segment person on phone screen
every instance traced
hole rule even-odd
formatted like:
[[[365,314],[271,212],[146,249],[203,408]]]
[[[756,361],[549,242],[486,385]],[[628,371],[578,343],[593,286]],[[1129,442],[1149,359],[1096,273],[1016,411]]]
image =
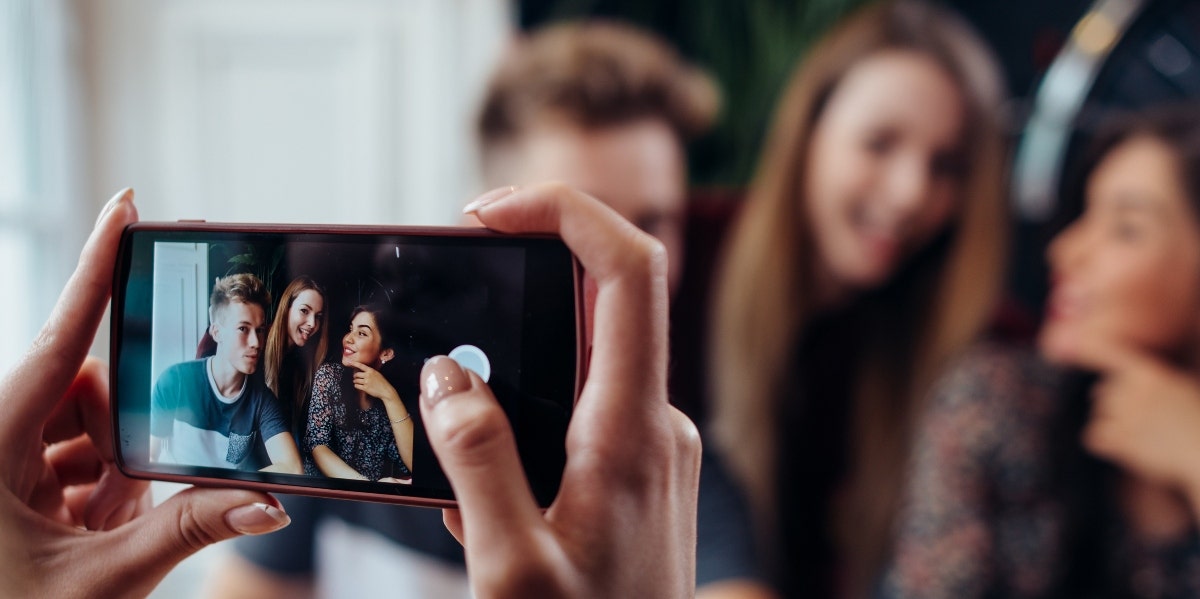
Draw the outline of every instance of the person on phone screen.
[[[308,412],[308,426],[305,436],[306,453],[311,455],[311,463],[306,465],[306,473],[332,477],[387,482],[406,483],[411,481],[414,425],[411,415],[394,387],[379,371],[395,356],[394,345],[397,335],[392,315],[385,306],[357,306],[352,312],[349,330],[343,337],[340,362],[325,362],[318,369],[313,382],[313,390]]]
[[[276,398],[267,387],[258,371],[260,349],[265,338],[265,316],[271,299],[263,284],[255,275],[243,274],[230,275],[217,280],[212,291],[209,309],[210,323],[209,332],[216,343],[216,353],[208,358],[175,364],[165,370],[154,384],[151,399],[151,460],[185,465],[301,474],[302,470],[296,443]]]
[[[687,186],[686,141],[706,132],[716,118],[720,98],[712,80],[652,33],[616,22],[558,23],[519,37],[495,68],[475,124],[485,185],[495,187],[556,180],[590,194],[665,244],[669,265],[669,290],[674,296],[682,271]],[[445,529],[441,515],[434,510],[360,502],[343,502],[304,497],[283,497],[293,524],[280,534],[238,539],[232,556],[214,570],[206,595],[217,597],[281,597],[318,591],[334,595],[406,597],[469,597],[462,546]],[[729,559],[697,568],[699,584],[740,576],[754,565]],[[705,465],[703,484],[720,483],[719,470]],[[713,544],[747,545],[747,538],[714,538]],[[402,588],[390,583],[399,577],[407,581]],[[730,511],[730,521],[737,522],[737,509]]]
[[[301,276],[292,280],[282,293],[267,338],[263,364],[266,384],[277,397],[291,425],[291,431],[296,441],[301,441],[306,427],[309,401],[314,374],[327,354],[328,330],[325,324],[325,292],[311,277]]]

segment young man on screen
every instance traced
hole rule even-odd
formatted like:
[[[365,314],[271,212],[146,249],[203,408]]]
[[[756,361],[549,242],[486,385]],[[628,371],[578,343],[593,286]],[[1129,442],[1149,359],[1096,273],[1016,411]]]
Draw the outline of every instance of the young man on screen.
[[[154,386],[151,399],[151,460],[183,465],[302,474],[301,463],[297,447],[276,399],[257,372],[260,352],[265,339],[265,324],[270,298],[262,282],[252,274],[236,274],[219,279],[214,286],[209,305],[210,333],[216,344],[216,354],[210,357],[173,365],[161,374]]]

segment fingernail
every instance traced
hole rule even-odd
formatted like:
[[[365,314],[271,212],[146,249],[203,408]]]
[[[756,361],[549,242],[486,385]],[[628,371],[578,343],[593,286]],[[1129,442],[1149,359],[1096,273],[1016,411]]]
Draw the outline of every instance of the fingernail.
[[[271,505],[263,503],[255,503],[234,508],[228,511],[225,516],[227,524],[233,529],[243,534],[254,535],[272,532],[287,526],[291,521],[289,516],[282,510]]]
[[[105,205],[97,218],[94,226],[97,226],[119,203],[127,198],[132,197],[133,190],[129,187],[126,187],[115,194]]]
[[[438,356],[427,361],[422,370],[421,378],[422,384],[422,395],[431,406],[451,395],[464,391],[470,387],[470,380],[460,365],[454,360],[445,356]]]
[[[494,189],[485,193],[466,205],[463,209],[463,214],[471,214],[476,212],[485,206],[510,195],[516,192],[518,188],[512,185]]]

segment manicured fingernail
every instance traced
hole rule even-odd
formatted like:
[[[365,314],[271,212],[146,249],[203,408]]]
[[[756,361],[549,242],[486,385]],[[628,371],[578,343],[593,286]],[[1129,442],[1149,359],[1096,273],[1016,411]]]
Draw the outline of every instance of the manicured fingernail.
[[[428,403],[432,405],[451,395],[464,391],[470,387],[470,379],[460,365],[454,360],[445,356],[437,356],[427,361],[422,370],[421,378],[422,384],[422,395]]]
[[[291,521],[289,516],[282,510],[274,506],[263,503],[254,503],[229,510],[225,515],[226,521],[231,528],[243,534],[254,535],[272,532],[288,525]]]
[[[516,192],[518,188],[515,186],[506,186],[494,189],[485,193],[466,205],[463,209],[463,214],[473,214],[485,206],[510,195]]]
[[[131,187],[126,187],[115,194],[105,205],[97,218],[94,226],[98,225],[120,202],[132,197],[133,191]]]

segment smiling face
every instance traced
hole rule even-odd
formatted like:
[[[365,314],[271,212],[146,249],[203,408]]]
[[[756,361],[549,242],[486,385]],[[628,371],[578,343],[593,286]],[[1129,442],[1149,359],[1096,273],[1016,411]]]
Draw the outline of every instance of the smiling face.
[[[1193,351],[1200,327],[1200,226],[1180,178],[1172,147],[1157,139],[1143,136],[1120,143],[1103,158],[1087,181],[1085,213],[1055,238],[1047,254],[1052,270],[1052,287],[1039,340],[1040,351],[1050,360],[1070,365],[1081,348],[1115,344],[1178,359]]]
[[[962,162],[962,130],[966,112],[960,90],[954,80],[932,59],[914,52],[894,50],[871,55],[851,68],[833,91],[815,127],[810,144],[803,207],[810,222],[818,260],[817,273],[835,295],[877,287],[887,281],[908,256],[912,255],[946,227],[960,203],[964,166]]]
[[[393,353],[391,349],[382,349],[382,338],[375,318],[370,312],[362,311],[353,317],[349,330],[343,338],[342,365],[351,367],[351,362],[358,362],[376,368],[380,366],[383,359],[390,359]]]
[[[319,332],[324,320],[324,311],[323,299],[320,293],[312,289],[306,289],[298,294],[294,300],[288,314],[288,324],[287,328],[290,344],[295,347],[302,347]]]
[[[262,306],[238,301],[231,301],[216,311],[216,318],[211,328],[211,333],[217,345],[215,359],[224,361],[231,365],[236,371],[246,375],[253,374],[257,369],[260,350],[266,338],[265,311]]]

